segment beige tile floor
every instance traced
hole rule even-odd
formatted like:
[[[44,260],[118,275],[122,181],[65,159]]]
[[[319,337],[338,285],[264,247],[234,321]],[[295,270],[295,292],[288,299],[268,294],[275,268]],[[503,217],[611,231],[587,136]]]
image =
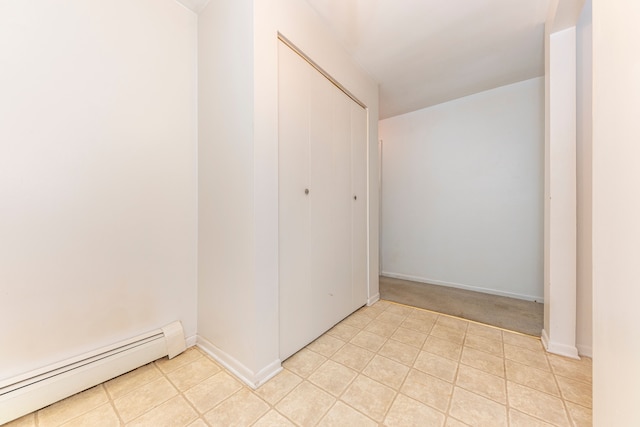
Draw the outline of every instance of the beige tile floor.
[[[199,349],[193,347],[171,361],[164,358],[12,422],[7,426],[233,426],[448,426],[591,426],[591,359],[577,361],[547,354],[538,339],[423,310],[382,301],[370,306],[362,308],[286,361],[282,372],[255,391],[247,387]]]

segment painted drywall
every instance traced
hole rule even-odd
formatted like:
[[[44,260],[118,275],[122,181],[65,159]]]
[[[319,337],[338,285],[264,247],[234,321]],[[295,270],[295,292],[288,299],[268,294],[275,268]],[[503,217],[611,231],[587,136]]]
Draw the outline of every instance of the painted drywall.
[[[577,160],[577,278],[576,298],[577,303],[576,336],[576,345],[581,355],[592,356],[592,200],[592,41],[592,15],[591,0],[587,0],[576,28],[577,46]]]
[[[548,10],[549,12],[545,26],[549,33],[555,33],[575,26],[582,11],[585,0],[550,0],[550,4]]]
[[[382,141],[382,275],[458,287],[533,300],[541,300],[543,292],[542,239],[542,212],[544,103],[544,78],[535,78],[403,115],[380,121],[379,134]]]
[[[99,2],[42,0],[29,2],[10,0],[0,2],[0,197],[0,310],[3,320],[0,330],[0,380],[181,320],[188,337],[196,334],[196,107],[196,15],[171,0],[115,0]]]
[[[640,121],[637,116],[640,109],[640,55],[640,28],[637,23],[640,12],[640,2],[627,1],[593,0],[593,10],[593,218],[593,426],[640,426],[640,412],[637,407],[640,393],[640,335],[638,302],[640,298],[638,283],[640,272],[640,200],[638,189],[640,174],[638,163],[640,156]]]
[[[254,214],[253,118],[253,8],[251,0],[211,1],[198,16],[199,92],[198,192],[199,196],[198,329],[199,341],[211,351],[232,357],[226,363],[253,370],[256,365],[254,358],[256,351],[256,315],[252,300],[255,292],[254,233],[253,218]]]
[[[550,303],[545,305],[542,341],[548,351],[570,357],[579,357],[576,345],[576,236],[576,197],[577,186],[576,169],[576,27],[572,27],[545,36],[545,42],[549,67],[545,78],[548,83],[545,96],[547,102],[545,148],[545,297]]]
[[[199,115],[199,315],[198,332],[200,345],[224,363],[250,385],[257,386],[280,368],[278,337],[278,89],[278,31],[286,36],[368,106],[370,147],[377,147],[377,85],[355,65],[309,5],[301,0],[227,0],[209,3],[199,16],[199,78],[200,86]],[[378,296],[377,265],[378,241],[377,207],[378,198],[370,189],[369,243],[370,261],[369,293],[374,300]],[[369,183],[377,183],[377,150],[369,151]]]

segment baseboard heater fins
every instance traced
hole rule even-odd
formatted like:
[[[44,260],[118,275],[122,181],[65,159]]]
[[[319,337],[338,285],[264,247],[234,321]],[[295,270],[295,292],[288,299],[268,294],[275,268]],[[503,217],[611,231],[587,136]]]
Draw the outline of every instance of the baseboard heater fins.
[[[0,425],[13,420],[132,370],[165,356],[174,357],[186,349],[184,333],[181,323],[177,321],[164,327],[121,342],[86,353],[15,377],[0,381]]]

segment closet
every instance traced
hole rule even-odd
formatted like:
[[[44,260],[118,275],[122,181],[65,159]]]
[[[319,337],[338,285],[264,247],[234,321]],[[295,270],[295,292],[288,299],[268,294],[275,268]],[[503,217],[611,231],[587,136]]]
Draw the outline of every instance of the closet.
[[[283,41],[279,41],[279,264],[280,360],[285,359],[315,339],[351,313],[367,302],[367,119],[366,110]]]

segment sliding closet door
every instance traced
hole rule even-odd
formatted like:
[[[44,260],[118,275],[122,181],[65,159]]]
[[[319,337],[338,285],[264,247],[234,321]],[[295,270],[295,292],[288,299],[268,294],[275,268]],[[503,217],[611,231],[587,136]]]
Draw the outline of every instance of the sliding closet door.
[[[316,338],[366,302],[366,116],[364,110],[290,48],[281,43],[279,49],[279,218],[280,320],[280,357],[286,358]]]
[[[368,156],[367,143],[367,120],[366,109],[353,102],[350,104],[351,116],[351,179],[353,202],[351,206],[351,222],[352,278],[352,310],[356,309],[368,300],[368,257],[367,214],[368,210],[367,183],[367,160]]]
[[[306,63],[289,48],[281,44],[279,48],[279,270],[280,354],[288,356],[297,351],[299,343],[305,342],[310,335],[309,331],[315,329],[312,323],[316,317],[314,300],[310,283],[310,240],[309,213],[310,209],[309,160],[310,74]]]
[[[350,100],[326,78],[309,67],[312,71],[310,129],[310,154],[309,161],[311,194],[310,203],[310,237],[311,281],[317,304],[323,308],[317,319],[316,334],[320,334],[344,317],[351,303],[351,170],[350,131]]]

